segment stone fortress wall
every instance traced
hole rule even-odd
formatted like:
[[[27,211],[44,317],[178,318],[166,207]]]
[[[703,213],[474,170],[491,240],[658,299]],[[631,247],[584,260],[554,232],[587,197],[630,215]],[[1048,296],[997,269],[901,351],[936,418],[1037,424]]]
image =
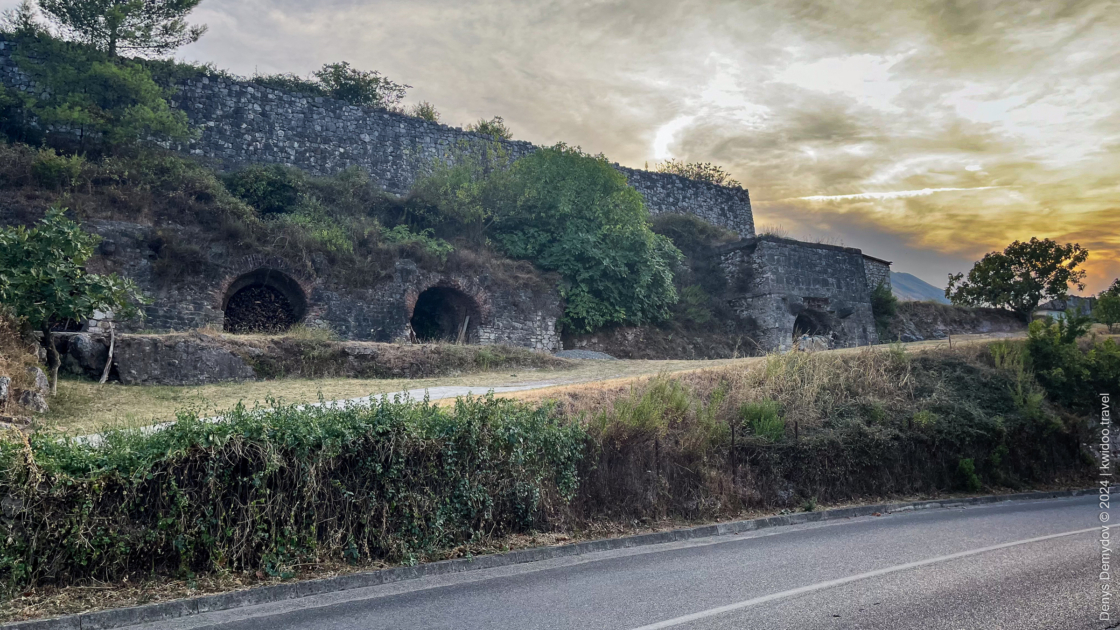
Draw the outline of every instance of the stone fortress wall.
[[[173,148],[231,168],[248,163],[283,163],[325,176],[355,165],[364,169],[388,192],[404,195],[430,164],[492,139],[452,127],[378,109],[353,106],[343,102],[280,91],[222,77],[199,76],[179,84],[172,100],[202,132],[197,140]],[[189,288],[164,286],[153,278],[142,248],[123,246],[119,253],[102,252],[156,298],[143,328],[161,330],[223,325],[230,289],[256,277],[285,279],[272,288],[289,292],[302,305],[300,316],[307,325],[330,327],[344,338],[390,341],[408,338],[411,317],[423,292],[436,289],[450,296],[469,343],[510,343],[546,350],[560,349],[556,325],[563,309],[556,291],[494,286],[484,278],[444,277],[417,269],[410,261],[399,261],[388,279],[362,289],[334,287],[291,273],[282,261],[237,260],[234,252],[223,253],[225,274],[219,281],[193,283]],[[788,350],[799,333],[830,339],[829,346],[863,345],[878,342],[870,307],[870,290],[882,282],[889,286],[889,263],[852,249],[756,235],[748,190],[719,186],[672,175],[615,166],[642,195],[652,213],[690,214],[738,233],[741,239],[717,251],[733,290],[729,299],[740,316],[755,322],[763,349]],[[12,60],[13,44],[0,38],[0,84],[29,92],[36,89]],[[136,241],[145,226],[95,225],[109,243]],[[526,141],[502,141],[511,158],[520,158],[539,149]]]
[[[275,163],[295,166],[317,175],[331,175],[353,165],[365,169],[387,191],[403,195],[434,160],[445,159],[460,147],[491,141],[488,137],[453,127],[379,109],[351,105],[342,101],[281,91],[223,77],[199,76],[177,84],[172,104],[186,112],[192,124],[201,130],[200,138],[175,148],[197,156],[212,159],[230,168],[249,163]],[[755,233],[748,191],[691,180],[678,176],[616,166],[645,199],[651,211],[693,214],[748,237]],[[0,84],[29,92],[37,89],[12,59],[15,44],[0,37]],[[539,149],[525,141],[501,141],[511,158],[518,159]]]

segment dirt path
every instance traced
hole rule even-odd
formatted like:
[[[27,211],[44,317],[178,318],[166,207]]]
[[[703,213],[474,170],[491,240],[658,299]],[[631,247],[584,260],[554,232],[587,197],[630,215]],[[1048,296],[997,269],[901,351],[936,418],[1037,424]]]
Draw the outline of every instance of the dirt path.
[[[212,416],[241,402],[249,406],[271,406],[275,402],[290,404],[320,404],[368,403],[381,395],[407,394],[413,398],[450,401],[465,395],[481,395],[491,390],[514,397],[546,398],[549,392],[563,388],[590,384],[615,385],[663,373],[670,374],[731,365],[748,365],[764,360],[760,357],[714,360],[622,360],[612,361],[578,360],[572,369],[492,372],[428,379],[291,379],[190,387],[99,385],[87,381],[65,380],[60,383],[60,395],[51,401],[53,411],[44,418],[43,425],[78,434],[90,434],[112,427],[153,426],[173,421],[179,411],[205,417]],[[953,343],[974,343],[1015,336],[1007,333],[953,337]],[[908,351],[947,346],[948,340],[904,344]],[[830,352],[860,352],[861,347]],[[891,346],[876,346],[884,350]]]

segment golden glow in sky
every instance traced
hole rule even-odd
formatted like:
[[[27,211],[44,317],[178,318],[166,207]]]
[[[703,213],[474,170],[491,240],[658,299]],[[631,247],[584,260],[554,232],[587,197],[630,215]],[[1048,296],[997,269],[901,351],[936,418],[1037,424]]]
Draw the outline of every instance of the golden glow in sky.
[[[751,190],[758,225],[779,224],[794,236],[825,237],[895,262],[895,267],[943,287],[947,273],[965,270],[984,253],[1033,236],[1078,242],[1091,251],[1088,294],[1104,289],[1120,272],[1120,6],[1113,0],[952,1],[766,0],[754,1],[585,0],[397,1],[319,0],[204,0],[193,16],[211,31],[179,55],[240,73],[305,72],[340,59],[414,86],[409,99],[432,101],[452,126],[501,114],[519,138],[543,144],[565,141],[635,168],[669,158],[718,163]]]

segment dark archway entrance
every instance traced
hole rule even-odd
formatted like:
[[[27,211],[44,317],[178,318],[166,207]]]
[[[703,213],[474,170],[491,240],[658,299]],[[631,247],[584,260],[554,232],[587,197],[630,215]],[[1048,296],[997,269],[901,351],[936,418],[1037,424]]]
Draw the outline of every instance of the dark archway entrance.
[[[303,290],[297,282],[285,273],[271,269],[259,269],[242,276],[232,283],[227,291],[224,305],[224,331],[234,333],[283,333],[304,319],[307,312],[307,300]]]
[[[792,334],[794,339],[798,339],[803,335],[813,336],[828,335],[831,331],[831,327],[828,314],[811,310],[807,310],[799,314],[795,320]]]
[[[449,287],[434,287],[421,292],[416,303],[410,323],[418,339],[422,342],[445,342],[454,343],[461,339],[465,343],[477,343],[477,328],[480,316],[478,306],[474,299],[463,292]]]

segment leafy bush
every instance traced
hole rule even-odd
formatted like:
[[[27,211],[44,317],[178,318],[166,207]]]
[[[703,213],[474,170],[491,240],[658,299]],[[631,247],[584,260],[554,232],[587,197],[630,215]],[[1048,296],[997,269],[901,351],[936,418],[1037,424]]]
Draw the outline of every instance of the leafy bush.
[[[1088,319],[1069,310],[1065,319],[1056,322],[1050,319],[1033,321],[1029,326],[1026,347],[1029,362],[1028,366],[1051,399],[1065,406],[1077,409],[1086,408],[1094,404],[1096,394],[1114,390],[1120,381],[1120,348],[1114,340],[1090,341],[1085,350],[1078,346],[1078,340],[1088,327]]]
[[[872,291],[870,296],[873,315],[876,322],[877,326],[881,332],[886,330],[897,313],[898,309],[898,300],[886,283],[879,283]]]
[[[496,140],[508,140],[512,138],[512,132],[504,122],[503,116],[496,116],[490,120],[480,119],[474,123],[468,124],[464,130],[489,136]]]
[[[425,230],[418,232],[411,231],[407,225],[398,225],[392,229],[383,232],[383,236],[387,242],[402,244],[414,244],[430,255],[446,260],[447,256],[455,249],[445,240],[432,237],[431,230]]]
[[[45,148],[40,150],[38,155],[31,165],[31,174],[36,183],[43,187],[58,190],[68,189],[77,183],[81,176],[86,160],[80,155],[60,155],[53,149]]]
[[[957,471],[959,488],[972,492],[977,492],[981,490],[983,486],[982,482],[976,472],[976,467],[973,459],[969,458],[963,458],[959,460]]]
[[[285,74],[258,76],[253,77],[252,81],[263,87],[304,94],[314,97],[326,97],[344,101],[353,105],[392,109],[396,108],[411,86],[396,83],[383,76],[377,71],[362,71],[354,68],[347,62],[327,63],[320,69],[312,73],[311,79],[305,79],[293,74]]]
[[[54,206],[38,224],[29,230],[23,226],[0,228],[0,302],[16,316],[41,333],[48,351],[52,377],[52,393],[56,393],[60,359],[51,331],[54,325],[67,321],[80,322],[92,316],[95,311],[109,311],[127,317],[138,313],[137,304],[146,302],[134,281],[113,274],[101,275],[88,273],[85,267],[100,240],[98,236],[83,232],[80,225],[65,216],[65,209]]]
[[[65,583],[87,578],[104,580],[158,573],[184,574],[219,571],[259,571],[285,577],[298,563],[344,557],[354,562],[381,559],[412,561],[488,536],[529,530],[549,521],[576,492],[585,435],[578,427],[558,423],[546,409],[490,398],[462,399],[450,410],[420,402],[383,401],[373,408],[349,407],[342,409],[283,407],[266,411],[236,407],[219,423],[202,422],[185,413],[173,427],[148,435],[133,431],[110,431],[101,447],[43,432],[31,436],[30,448],[0,442],[0,492],[5,498],[7,542],[0,551],[0,576],[6,584]]]
[[[565,281],[560,290],[567,303],[563,323],[577,331],[590,331],[612,324],[640,324],[668,319],[671,305],[678,300],[671,272],[682,256],[668,239],[650,231],[648,213],[640,194],[602,157],[593,157],[561,144],[536,152],[514,163],[509,172],[510,186],[495,212],[494,240],[509,257],[528,259],[542,269],[559,271]]]
[[[681,316],[685,319],[697,324],[707,324],[712,318],[712,311],[710,307],[711,297],[698,285],[690,285],[682,290],[680,294]]]
[[[306,188],[304,173],[296,168],[275,164],[273,165],[250,165],[228,174],[222,178],[227,189],[234,195],[258,210],[262,215],[281,214],[294,210]]]
[[[406,221],[424,228],[431,228],[444,234],[462,236],[475,245],[484,245],[494,220],[494,209],[509,192],[511,184],[508,168],[511,161],[508,150],[499,142],[481,142],[470,144],[462,141],[446,155],[431,164],[428,173],[418,179],[411,190],[411,197],[418,202],[405,207]]]
[[[432,103],[426,101],[422,101],[407,110],[408,115],[425,120],[429,122],[438,123],[440,119],[440,114]]]
[[[741,406],[739,413],[742,420],[751,430],[754,434],[765,440],[772,442],[778,442],[784,440],[786,424],[780,415],[780,404],[776,401],[770,400],[758,401],[760,402],[747,403]]]

